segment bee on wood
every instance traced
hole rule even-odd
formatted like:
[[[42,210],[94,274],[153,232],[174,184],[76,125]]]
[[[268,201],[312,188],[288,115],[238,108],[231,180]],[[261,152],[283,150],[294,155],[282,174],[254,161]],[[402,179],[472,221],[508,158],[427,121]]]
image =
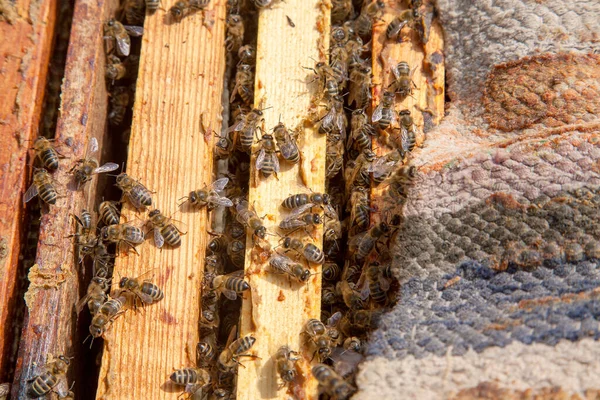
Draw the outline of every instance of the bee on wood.
[[[233,202],[229,199],[219,194],[220,191],[221,193],[229,182],[229,178],[225,177],[217,180],[210,185],[198,190],[193,191],[186,197],[181,198],[183,199],[187,199],[192,206],[201,207],[207,206],[209,210],[211,210],[219,206],[229,207],[233,206]]]
[[[73,174],[77,182],[79,187],[91,180],[93,175],[103,173],[110,172],[118,169],[120,165],[110,162],[99,166],[99,161],[91,156],[98,151],[98,144],[97,139],[93,137],[90,141],[87,154],[85,158],[77,160],[74,167],[69,172]]]
[[[326,158],[326,177],[330,179],[336,176],[343,168],[344,141],[342,140],[342,136],[339,134],[331,134],[327,135]]]
[[[256,340],[253,336],[249,335],[233,340],[236,335],[236,327],[234,326],[231,331],[228,338],[225,349],[220,354],[218,358],[218,366],[221,371],[230,372],[238,365],[242,365],[239,360],[242,357],[248,357],[257,358],[257,356],[245,353],[250,350],[254,344]]]
[[[237,271],[226,275],[217,275],[210,273],[205,274],[206,287],[207,287],[219,294],[223,294],[228,300],[236,300],[239,295],[246,291],[251,289],[250,284],[239,276],[243,276],[243,271]]]
[[[142,184],[130,177],[125,173],[121,173],[116,178],[116,185],[123,191],[123,196],[129,200],[133,206],[137,209],[144,207],[150,207],[152,204],[151,192]]]
[[[227,18],[226,22],[227,32],[226,41],[225,39],[226,48],[228,52],[237,53],[243,43],[244,39],[244,29],[245,31],[243,20],[240,15],[236,14],[230,14]]]
[[[368,117],[363,108],[352,111],[351,126],[351,133],[348,142],[348,150],[354,143],[361,150],[371,147],[372,141],[372,137],[376,136],[377,134],[375,127],[368,121]]]
[[[357,261],[365,259],[375,247],[378,241],[383,237],[389,234],[391,230],[390,226],[386,222],[382,221],[366,232],[359,233],[350,239],[349,244],[349,248]]]
[[[369,106],[372,96],[371,97],[372,79],[372,70],[370,66],[363,64],[359,64],[351,69],[349,80],[350,80],[350,87],[348,100],[348,104],[350,105],[354,104],[357,109],[364,109]]]
[[[254,65],[256,60],[256,50],[253,46],[248,44],[240,47],[237,52],[239,60],[238,65],[245,64],[250,65]]]
[[[298,163],[300,159],[300,152],[297,143],[297,139],[296,135],[292,135],[287,129],[283,123],[279,122],[275,127],[273,131],[273,136],[274,136],[282,158],[292,164]]]
[[[380,129],[383,130],[387,129],[390,125],[395,123],[396,119],[395,114],[393,109],[395,97],[395,93],[388,91],[384,91],[380,102],[377,106],[373,113],[372,118],[372,122],[377,124]]]
[[[39,195],[40,199],[47,204],[54,205],[58,197],[58,195],[50,175],[46,169],[40,168],[42,169],[34,169],[33,182],[24,195],[24,203],[28,202],[35,197]]]
[[[101,221],[106,225],[115,225],[119,223],[120,213],[116,202],[112,201],[104,201],[100,203],[98,211]]]
[[[256,109],[252,109],[249,113],[242,116],[236,124],[229,128],[230,131],[237,133],[237,140],[233,140],[239,147],[240,151],[245,152],[249,152],[254,141],[254,139],[258,125],[261,121],[263,115],[262,110]]]
[[[87,289],[86,295],[77,302],[76,307],[77,313],[81,312],[86,304],[87,305],[91,315],[95,315],[100,308],[108,299],[107,291],[110,289],[110,282],[106,279],[95,275],[90,282]]]
[[[169,9],[170,14],[176,21],[180,21],[181,19],[209,6],[210,0],[181,0],[174,3],[176,4]],[[157,3],[156,9],[158,6],[158,0],[146,0],[147,5],[149,1]]]
[[[308,281],[308,280],[311,275],[310,270],[306,268],[301,264],[295,262],[286,256],[280,254],[274,253],[269,260],[269,265],[272,272],[279,274],[285,274],[294,279],[295,281],[303,283]]]
[[[369,293],[370,297],[377,303],[384,306],[387,304],[388,300],[387,292],[390,290],[390,281],[384,274],[384,270],[378,262],[372,262],[367,268],[365,272],[368,283]]]
[[[89,329],[90,333],[93,338],[101,337],[107,330],[110,324],[118,315],[122,313],[122,308],[126,301],[126,297],[121,296],[114,298],[110,298],[99,307],[98,311],[93,316]]]
[[[111,89],[109,94],[110,98],[110,110],[107,116],[109,123],[114,126],[118,126],[122,124],[126,113],[133,99],[133,93],[130,87],[126,86],[116,86]]]
[[[310,226],[316,226],[323,223],[320,214],[307,212],[313,207],[313,203],[308,203],[296,208],[292,210],[289,216],[282,220],[279,224],[279,229],[286,231],[295,230],[299,228]]]
[[[411,76],[414,71],[415,70],[411,71],[409,66],[407,62],[402,61],[392,68],[392,72],[394,76],[394,81],[388,86],[388,90],[400,95],[403,98],[407,96],[412,94],[413,87],[416,88]]]
[[[332,0],[331,18],[331,22],[333,25],[341,23],[348,19],[353,14],[354,10],[353,5],[351,0]]]
[[[354,29],[360,37],[366,38],[370,37],[374,20],[380,18],[382,14],[385,7],[385,4],[383,0],[376,0],[364,6],[360,14],[354,22]]]
[[[138,37],[143,35],[143,27],[138,26],[124,25],[111,17],[104,25],[104,39],[106,54],[112,54],[115,49],[117,55],[126,57],[129,56],[131,45],[130,36]]]
[[[119,11],[129,25],[142,26],[144,21],[145,15],[145,4],[144,0],[127,0],[123,1]],[[160,2],[156,2],[157,4]]]
[[[330,206],[330,198],[329,194],[323,193],[313,193],[315,192],[309,194],[303,193],[292,195],[283,200],[281,206],[287,210],[291,210],[310,204],[312,208],[312,206],[319,205],[326,206]]]
[[[330,357],[334,344],[326,326],[319,319],[309,319],[304,326],[301,335],[306,335],[308,342],[314,344],[315,350],[313,357],[318,356],[319,362],[323,362]],[[334,325],[337,321],[342,314],[338,312],[331,317],[330,320]]]
[[[319,92],[330,97],[338,96],[339,92],[339,88],[337,80],[336,75],[333,70],[330,66],[323,62],[318,62],[314,68],[310,68],[306,67],[305,68],[313,71],[316,76],[316,78],[319,82]]]
[[[400,34],[402,30],[407,24],[411,23],[414,19],[419,18],[419,13],[418,9],[409,9],[404,11],[394,18],[388,25],[386,29],[386,37],[391,40],[396,40],[400,39]]]
[[[175,370],[170,376],[171,381],[178,385],[185,385],[185,392],[192,396],[199,390],[211,383],[211,379],[209,371],[203,368],[186,368],[184,369]]]
[[[165,216],[157,209],[150,211],[148,215],[149,219],[148,221],[153,228],[154,232],[154,242],[157,248],[162,248],[165,243],[172,247],[179,247],[181,244],[181,234],[185,234],[171,222],[171,218]]]
[[[267,178],[273,174],[277,175],[280,171],[280,167],[275,142],[272,135],[264,133],[259,141],[260,147],[255,163],[256,169],[262,173],[263,177]]]
[[[123,277],[119,282],[119,287],[122,292],[129,293],[135,296],[136,300],[140,300],[144,304],[152,304],[164,299],[164,292],[156,285],[146,280],[140,282],[139,278],[133,278]]]
[[[275,362],[277,371],[282,381],[280,388],[291,383],[296,379],[297,373],[296,367],[296,363],[300,358],[299,353],[292,350],[287,346],[283,346],[278,349],[275,355]]]
[[[237,213],[236,217],[237,221],[253,231],[253,237],[257,237],[264,240],[267,233],[266,227],[263,224],[262,220],[258,216],[254,210],[254,208],[248,204],[247,200],[242,200],[237,204],[236,209]]]
[[[409,110],[403,110],[399,112],[400,124],[400,150],[403,155],[407,154],[413,150],[416,144],[416,127],[412,118]]]
[[[100,237],[102,241],[120,244],[120,243],[124,243],[131,247],[136,253],[135,246],[144,242],[144,234],[142,230],[129,224],[118,224],[116,225],[111,225],[101,228]]]
[[[29,395],[34,398],[38,398],[46,395],[53,391],[63,398],[68,395],[68,391],[66,381],[67,379],[66,374],[70,365],[70,359],[61,354],[58,357],[49,362],[47,362],[43,368],[43,372],[31,380],[32,382],[29,391]]]
[[[317,364],[312,369],[312,373],[318,381],[323,390],[333,398],[337,400],[342,400],[347,399],[355,392],[355,388],[348,383],[330,367],[324,364]]]
[[[395,168],[398,162],[403,158],[400,150],[399,149],[390,152],[383,156],[376,158],[367,169],[372,175],[374,185],[376,186],[388,178]]]
[[[49,140],[42,136],[39,136],[34,142],[33,149],[35,153],[35,158],[39,158],[44,168],[49,171],[53,172],[57,170],[59,166],[59,154],[54,148],[51,144]]]
[[[301,240],[294,238],[284,237],[282,244],[286,251],[293,250],[304,257],[307,261],[316,264],[323,264],[325,257],[324,253],[315,244],[309,243],[305,245]]]
[[[339,134],[345,137],[345,131],[347,124],[347,119],[343,107],[343,99],[339,96],[332,98],[328,105],[327,113],[320,119],[319,129],[318,130],[320,134]]]
[[[254,75],[252,71],[252,65],[242,63],[238,64],[235,79],[235,84],[232,90],[232,93],[230,98],[230,102],[233,102],[238,93],[240,97],[246,104],[251,104],[253,100],[254,94]]]

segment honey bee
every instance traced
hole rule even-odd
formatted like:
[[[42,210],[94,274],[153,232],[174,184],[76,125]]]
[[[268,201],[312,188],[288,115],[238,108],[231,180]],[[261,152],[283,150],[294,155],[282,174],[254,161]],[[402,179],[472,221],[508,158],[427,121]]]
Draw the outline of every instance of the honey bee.
[[[306,335],[309,342],[313,344],[315,348],[315,351],[312,357],[318,356],[319,363],[325,360],[331,355],[333,343],[331,338],[328,334],[326,326],[319,319],[309,319],[306,323],[301,332],[301,335]]]
[[[39,195],[40,199],[47,204],[54,205],[58,197],[58,195],[50,175],[46,169],[40,168],[42,169],[34,169],[33,182],[24,195],[24,203],[28,202],[36,196]]]
[[[237,240],[231,240],[227,247],[227,253],[231,261],[236,268],[243,268],[245,260],[245,245],[243,241]]]
[[[110,96],[110,110],[107,117],[110,124],[114,126],[118,126],[122,124],[126,113],[131,103],[133,96],[133,94],[130,88],[126,86],[116,86],[111,89],[109,96]]]
[[[101,337],[107,330],[110,323],[122,312],[121,310],[127,299],[121,295],[115,298],[110,298],[100,306],[96,313],[93,316],[89,329],[90,333],[93,338]]]
[[[403,155],[407,154],[413,150],[416,144],[416,128],[410,112],[409,110],[403,110],[399,112],[400,122],[400,128],[401,132],[400,137],[400,149]]]
[[[269,264],[272,272],[279,274],[286,274],[298,282],[307,282],[311,275],[310,271],[301,264],[295,262],[283,255],[275,253],[269,260]]]
[[[292,350],[287,346],[283,346],[278,349],[275,355],[275,362],[278,373],[283,383],[280,387],[282,387],[292,382],[296,379],[297,373],[295,363],[301,358],[297,356],[300,354]]]
[[[185,385],[185,392],[193,396],[197,391],[211,383],[210,373],[206,369],[200,368],[187,368],[176,370],[170,376],[170,380],[178,385]]]
[[[396,119],[395,114],[393,109],[395,97],[395,93],[388,91],[384,91],[380,102],[376,108],[373,112],[372,118],[372,122],[377,124],[380,129],[383,130],[387,129],[390,125],[395,123]]]
[[[40,136],[34,141],[33,149],[35,153],[35,157],[40,159],[41,163],[46,170],[53,172],[57,170],[59,166],[59,154],[54,148],[51,144],[49,140],[42,136]]]
[[[376,158],[367,169],[372,175],[374,186],[379,184],[389,177],[399,161],[402,159],[401,151],[399,149],[390,152],[383,156]]]
[[[91,315],[95,315],[100,308],[108,299],[107,291],[109,290],[110,284],[108,280],[102,277],[94,276],[88,286],[87,291],[85,296],[79,300],[76,306],[77,313],[81,312],[86,304],[87,305]]]
[[[226,24],[227,28],[227,34],[225,42],[227,51],[233,53],[237,53],[241,46],[244,40],[244,30],[245,30],[243,21],[240,15],[235,14],[231,14],[227,16]]]
[[[233,149],[233,143],[230,136],[229,132],[225,131],[218,135],[218,139],[215,143],[215,154],[216,158],[220,160],[229,158]]]
[[[112,201],[104,201],[100,203],[98,211],[99,212],[100,220],[106,225],[115,225],[119,223],[120,215],[116,202]]]
[[[302,227],[313,226],[319,225],[323,222],[320,215],[316,213],[307,213],[314,204],[309,203],[297,208],[293,209],[289,216],[282,220],[279,224],[279,229],[286,231],[295,230]]]
[[[362,309],[365,307],[365,300],[369,297],[368,289],[368,285],[361,285],[360,291],[357,285],[351,283],[344,279],[343,279],[336,284],[336,289],[337,293],[341,296],[344,302],[351,310]]]
[[[350,204],[352,204],[350,217],[351,225],[351,233],[365,230],[370,226],[370,211],[373,211],[369,204],[368,192],[365,188],[359,187],[352,192]]]
[[[260,171],[265,178],[267,178],[274,173],[276,177],[280,171],[280,167],[275,142],[272,135],[264,133],[259,141],[260,145],[260,150],[258,151],[258,155],[255,162],[256,170]]]
[[[34,398],[38,398],[44,396],[53,391],[57,393],[59,396],[64,397],[68,395],[68,389],[66,389],[66,374],[70,365],[70,359],[60,354],[58,357],[49,362],[47,362],[43,369],[42,373],[31,380],[32,381],[29,392],[29,395]]]
[[[128,199],[135,208],[139,209],[143,207],[150,207],[152,204],[151,192],[142,184],[130,177],[125,173],[121,173],[116,178],[116,184],[123,192],[123,196]]]
[[[371,147],[372,141],[372,137],[377,135],[377,133],[374,126],[369,123],[367,115],[363,109],[357,109],[352,112],[351,125],[351,132],[347,148],[349,148],[355,143],[360,150]]]
[[[257,356],[245,353],[252,348],[256,340],[253,336],[249,335],[233,340],[236,335],[236,327],[234,326],[231,331],[225,348],[220,354],[218,358],[218,366],[221,371],[228,372],[232,371],[238,364],[242,365],[239,360],[242,357],[248,357],[257,358]]]
[[[255,48],[251,45],[244,45],[239,48],[237,54],[238,52],[238,56],[239,60],[238,65],[241,64],[253,65],[255,63],[256,57],[256,52]]]
[[[130,77],[137,69],[139,62],[139,57],[134,55],[130,55],[125,61],[121,61],[119,57],[111,54],[107,58],[105,70],[105,76],[108,80],[113,82],[117,80],[120,80],[126,77]]]
[[[144,21],[145,16],[145,12],[144,10],[145,4],[144,0],[125,0],[122,4],[120,9],[122,17],[124,15],[125,20],[129,25],[142,26]]]
[[[303,193],[292,195],[283,200],[281,206],[288,210],[293,210],[310,204],[310,208],[318,205],[324,208],[329,213],[331,212],[336,213],[331,206],[330,201],[331,199],[329,194],[323,193],[317,193],[313,192],[309,194]]]
[[[119,282],[119,287],[123,292],[132,294],[144,304],[152,304],[164,299],[164,292],[157,286],[146,280],[140,282],[139,278],[133,278],[123,277]]]
[[[253,100],[254,94],[254,75],[252,71],[252,66],[248,64],[241,63],[237,65],[237,70],[235,78],[235,84],[232,90],[232,93],[230,98],[230,102],[233,102],[238,93],[240,97],[246,104],[251,104]]]
[[[190,192],[189,196],[187,196],[187,200],[193,206],[202,207],[207,206],[209,210],[211,210],[219,206],[229,207],[233,206],[233,202],[229,199],[219,194],[220,191],[221,193],[229,182],[229,178],[225,177],[217,180],[210,185],[210,187],[206,186],[204,188]]]
[[[236,207],[237,215],[236,217],[237,221],[253,231],[253,237],[257,237],[261,239],[264,239],[267,233],[266,227],[263,224],[262,220],[258,216],[254,210],[248,203],[247,201],[243,200],[238,203]]]
[[[104,25],[104,37],[103,37],[107,54],[112,54],[115,48],[117,55],[126,57],[129,56],[131,45],[130,36],[138,37],[143,35],[143,28],[139,26],[124,25],[111,17]]]
[[[134,246],[143,243],[144,239],[144,234],[142,230],[129,224],[119,224],[113,225],[106,226],[101,229],[100,236],[101,240],[117,244],[124,243],[131,247],[137,253]]]
[[[90,141],[88,152],[85,158],[77,160],[75,165],[69,172],[73,173],[78,184],[78,187],[84,184],[92,179],[92,175],[95,174],[110,172],[118,169],[119,165],[115,163],[106,163],[101,166],[100,167],[98,161],[91,156],[98,151],[98,144],[97,139],[93,137]]]
[[[169,10],[170,15],[177,21],[179,21],[183,18],[196,12],[205,9],[209,4],[211,0],[180,0],[175,3]],[[146,2],[151,1],[156,2],[156,0],[146,0]]]
[[[346,185],[346,193],[350,193],[358,187],[370,187],[370,169],[372,164],[377,158],[376,154],[369,148],[364,148],[360,155],[356,159],[354,162],[349,162],[347,170],[345,171]]]
[[[108,252],[106,245],[99,240],[96,240],[93,247],[93,275],[99,277],[107,278],[109,273],[109,264],[111,260],[114,256]]]
[[[165,243],[172,247],[179,247],[181,244],[181,234],[185,234],[173,224],[171,219],[165,216],[157,209],[156,209],[149,212],[148,216],[149,218],[149,222],[152,226],[154,230],[154,242],[157,248],[162,248]]]
[[[338,296],[334,286],[330,284],[324,284],[322,288],[321,299],[322,305],[329,306],[334,304],[338,302]]]
[[[373,262],[367,267],[366,271],[366,275],[368,282],[369,293],[371,297],[375,302],[379,304],[386,305],[388,301],[387,293],[390,288],[390,282],[388,278],[384,275],[384,270],[378,262]]]
[[[285,237],[283,241],[282,246],[286,249],[295,251],[299,254],[303,256],[306,260],[315,264],[323,264],[325,257],[324,252],[315,245],[311,243],[304,245],[301,240],[295,238]]]
[[[379,240],[383,237],[389,234],[391,230],[389,225],[383,221],[372,227],[369,231],[360,233],[351,238],[349,242],[349,247],[356,260],[364,260],[372,251]]]
[[[279,122],[275,127],[273,133],[282,158],[292,164],[298,163],[300,159],[300,152],[297,143],[297,139],[296,135],[292,135],[287,129],[283,123]]]
[[[351,69],[349,80],[350,80],[350,88],[348,100],[349,105],[355,104],[357,109],[365,109],[369,104],[371,100],[372,76],[372,70],[370,66],[363,64],[359,64]]]
[[[407,96],[412,94],[413,87],[417,88],[412,79],[411,76],[414,71],[415,70],[411,71],[409,66],[407,62],[403,61],[397,64],[392,70],[394,76],[394,80],[388,87],[389,90],[399,95],[403,98]]]
[[[332,241],[334,242],[342,238],[342,224],[338,216],[337,211],[335,215],[333,218],[325,214],[323,236],[325,241]]]
[[[304,67],[306,69],[313,71],[316,77],[312,82],[316,80],[319,82],[319,86],[318,90],[320,94],[326,95],[330,97],[336,97],[339,93],[339,88],[335,73],[329,65],[324,62],[318,62],[314,68]]]
[[[359,36],[365,38],[370,37],[373,23],[374,20],[380,18],[381,14],[382,14],[385,7],[385,4],[383,0],[376,0],[364,6],[360,14],[354,22],[354,28]]]
[[[210,289],[222,294],[229,300],[236,300],[239,295],[246,291],[251,289],[250,284],[239,276],[244,271],[237,271],[226,275],[217,275],[210,273],[205,274],[205,281]]]
[[[199,342],[197,346],[196,352],[196,356],[198,361],[198,365],[207,366],[211,365],[213,361],[216,357],[216,349],[212,345],[207,342]]]
[[[324,364],[317,364],[312,369],[312,373],[318,381],[324,391],[337,400],[343,400],[349,398],[356,389],[348,383],[330,367]]]
[[[337,281],[339,278],[341,274],[341,268],[334,262],[330,261],[326,261],[323,265],[322,270],[322,274],[324,279],[328,281]]]
[[[331,19],[331,23],[335,25],[341,23],[346,20],[352,15],[354,10],[353,5],[351,0],[332,0]]]
[[[386,29],[386,37],[391,40],[400,39],[400,34],[403,28],[408,24],[415,19],[419,17],[419,11],[416,9],[409,9],[404,11],[394,18],[388,25]]]
[[[238,133],[235,142],[239,145],[239,149],[244,152],[249,152],[254,141],[255,134],[257,127],[263,116],[262,110],[256,109],[252,109],[249,113],[242,116],[236,124],[229,128],[229,130]]]
[[[335,96],[329,103],[327,113],[321,118],[318,131],[322,134],[330,134],[334,133],[344,136],[345,131],[347,124],[347,119],[343,107],[343,99],[339,96]]]
[[[327,135],[326,158],[326,176],[329,180],[334,177],[343,169],[343,165],[344,143],[340,134],[331,134]]]

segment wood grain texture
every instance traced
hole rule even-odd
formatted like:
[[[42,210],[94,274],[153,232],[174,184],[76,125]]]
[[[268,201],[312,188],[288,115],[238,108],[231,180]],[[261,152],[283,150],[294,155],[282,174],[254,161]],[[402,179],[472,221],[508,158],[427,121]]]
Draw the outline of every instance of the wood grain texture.
[[[285,215],[280,208],[281,201],[292,194],[312,191],[325,192],[325,163],[326,137],[317,133],[308,120],[312,95],[306,82],[313,78],[301,66],[312,67],[317,60],[326,60],[328,50],[330,6],[328,1],[314,0],[287,0],[260,12],[259,20],[255,94],[255,107],[273,107],[264,111],[265,127],[269,132],[280,120],[289,128],[304,125],[299,138],[299,146],[302,152],[302,164],[291,167],[282,162],[282,169],[277,179],[272,176],[267,179],[257,174],[254,157],[252,158],[249,203],[254,205],[259,216],[267,215],[263,220],[269,233],[279,232],[277,226]],[[246,367],[238,369],[237,399],[255,399],[288,398],[285,387],[278,390],[280,381],[272,358],[281,345],[287,345],[298,352],[302,347],[300,333],[307,319],[320,317],[321,280],[321,267],[311,266],[312,272],[318,274],[311,277],[306,285],[290,282],[287,277],[267,272],[268,267],[257,260],[251,239],[247,242],[246,275],[252,290],[242,303],[241,336],[252,333],[257,339],[251,351],[261,359],[242,361]],[[316,382],[311,376],[309,361],[313,353],[304,352],[302,361],[297,362],[305,379],[300,389],[306,392],[306,398],[317,399]],[[314,232],[314,243],[322,249],[322,228]],[[273,248],[279,244],[280,236],[266,236]],[[300,168],[306,179],[307,188],[302,184]],[[289,26],[286,15],[294,22],[295,27]],[[293,235],[299,237],[306,236],[302,230]],[[256,143],[253,152],[258,150]]]
[[[21,0],[14,2],[1,2],[0,7],[0,86],[2,97],[0,104],[0,184],[0,304],[4,305],[0,309],[0,382],[6,381],[9,377],[11,358],[14,354],[14,331],[13,322],[19,299],[16,294],[19,262],[19,255],[24,233],[22,224],[24,208],[22,198],[28,178],[27,155],[32,142],[27,142],[36,136],[41,113],[56,16],[57,1]]]
[[[177,207],[178,199],[213,181],[212,137],[204,137],[200,125],[202,113],[206,126],[218,131],[221,125],[221,98],[225,68],[224,25],[226,0],[212,1],[206,13],[207,21],[214,18],[214,24],[210,30],[203,26],[203,14],[198,13],[185,18],[179,23],[172,23],[162,9],[146,18],[126,172],[153,191],[153,206],[180,222],[187,234],[183,236],[181,247],[174,249],[166,246],[161,250],[155,247],[150,233],[148,240],[137,248],[140,254],[121,255],[116,260],[114,276],[136,277],[143,274],[164,291],[164,299],[137,312],[129,310],[115,321],[105,336],[105,344],[97,395],[97,399],[176,399],[185,388],[170,383],[169,375],[176,369],[196,366],[195,349],[199,339],[198,327],[200,304],[200,292],[209,225],[206,209],[195,211]],[[141,226],[147,218],[147,211],[137,212],[126,202],[122,216],[134,225]],[[167,11],[176,1],[166,1],[161,4]]]
[[[386,36],[387,25],[406,8],[395,1],[386,1],[386,8],[381,22],[374,24],[372,45],[373,61],[373,109],[379,104],[382,93],[394,79],[392,68],[402,61],[406,61],[413,72],[412,77],[414,84],[413,93],[400,101],[396,100],[394,108],[397,112],[408,108],[419,133],[417,137],[417,146],[422,147],[425,140],[424,129],[430,129],[435,125],[439,124],[444,115],[445,89],[445,73],[443,57],[443,50],[444,46],[442,29],[438,21],[434,19],[429,34],[429,39],[426,45],[422,44],[416,32],[408,24],[401,32],[401,41],[389,40]],[[373,187],[371,192],[372,203],[376,209],[383,210],[388,209],[389,205],[383,203],[382,193],[387,189],[383,184],[377,187]],[[374,150],[379,155],[390,153],[390,148],[374,144]],[[380,213],[375,213],[371,219],[376,222],[380,220]],[[391,127],[386,134],[399,134],[398,129],[394,133]],[[425,1],[422,9],[430,5],[431,1]],[[408,159],[412,158],[409,153]]]
[[[90,137],[96,137],[101,148],[105,138],[107,98],[104,79],[104,52],[102,40],[102,21],[113,13],[117,5],[117,1],[96,1],[80,0],[75,3],[73,21],[61,98],[61,111],[57,124],[55,146],[66,157],[60,160],[59,170],[52,175],[59,197],[55,206],[50,206],[49,211],[42,215],[36,261],[28,276],[30,283],[25,299],[27,307],[18,356],[13,389],[13,398],[24,398],[29,387],[24,383],[40,372],[35,364],[44,365],[48,354],[65,354],[76,359],[83,356],[76,351],[83,338],[76,333],[77,316],[74,305],[80,297],[79,285],[84,276],[74,259],[72,239],[65,237],[74,231],[73,220],[70,214],[79,214],[82,208],[95,209],[97,177],[85,186],[85,191],[79,190],[69,171],[77,159],[84,158]],[[81,382],[81,369],[72,368],[70,379]],[[74,391],[83,389],[75,386]]]

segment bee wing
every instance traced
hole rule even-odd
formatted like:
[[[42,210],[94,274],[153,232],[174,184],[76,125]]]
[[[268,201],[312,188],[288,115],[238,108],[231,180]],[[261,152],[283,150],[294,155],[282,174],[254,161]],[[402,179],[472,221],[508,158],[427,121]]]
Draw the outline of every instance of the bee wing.
[[[154,242],[157,248],[162,248],[164,244],[164,238],[161,233],[159,228],[155,228],[154,231]]]
[[[321,120],[321,125],[328,125],[333,123],[334,112],[332,108]]]
[[[410,150],[410,135],[408,131],[405,127],[401,127],[401,134],[400,138],[401,146],[403,152],[406,153]]]
[[[213,190],[217,192],[223,191],[229,181],[229,178],[225,177],[223,178],[221,178],[212,183],[211,188]]]
[[[260,149],[259,153],[256,160],[256,169],[260,170],[263,168],[265,159],[266,153],[264,149]]]
[[[337,326],[343,315],[342,314],[340,311],[337,311],[337,312],[330,316],[331,317],[327,320],[326,325],[329,327],[333,327]]]
[[[308,210],[315,206],[313,203],[308,203],[293,209],[290,213],[290,215],[287,219],[291,219],[296,217],[304,213]]]
[[[122,37],[116,37],[116,41],[118,53],[126,57],[129,56],[130,52],[130,46],[131,46],[129,37],[128,36],[124,36]]]
[[[97,174],[101,173],[110,172],[118,169],[119,167],[119,165],[115,163],[109,162],[97,168],[92,172]]]
[[[136,209],[138,209],[142,208],[142,204],[140,198],[138,197],[133,197],[128,194],[127,193],[127,197],[132,204]]]
[[[230,277],[243,278],[244,276],[244,270],[237,270],[225,275],[225,277]]]
[[[280,171],[280,166],[278,157],[276,153],[272,153],[271,155],[273,163],[274,171],[277,173],[281,172]]]
[[[390,287],[390,280],[382,275],[383,274],[380,274],[379,279],[379,284],[382,290],[384,291],[388,291]]]
[[[348,245],[352,247],[356,247],[362,240],[367,232],[361,232],[355,235],[349,240]]]
[[[382,103],[380,103],[373,112],[372,117],[372,122],[374,122],[374,123],[380,120],[381,120],[383,107]]]
[[[76,309],[78,315],[83,309],[87,303],[90,297],[89,294],[87,294],[79,300],[76,304]]]
[[[248,203],[246,200],[242,200],[244,201],[241,201],[237,204],[236,209],[237,213],[239,214],[243,211],[248,210]]]
[[[67,396],[69,392],[69,390],[65,375],[61,375],[57,384],[52,390],[58,394],[60,398],[63,398]]]
[[[209,195],[207,198],[207,202],[210,203],[217,204],[215,205],[229,207],[233,206],[233,202],[229,199],[225,197],[217,195]]]
[[[36,196],[38,195],[38,192],[37,187],[35,184],[31,184],[31,185],[28,189],[24,195],[24,203],[26,203],[28,202]]]
[[[125,30],[126,30],[129,35],[134,37],[138,37],[143,35],[144,31],[143,27],[138,26],[124,25]]]
[[[237,294],[235,291],[224,288],[222,288],[221,291],[224,296],[228,299],[233,301],[237,299]]]
[[[342,113],[338,113],[338,114],[336,118],[336,126],[340,132],[345,133],[344,125],[345,125],[344,121],[345,115]]]
[[[279,226],[280,229],[289,230],[305,226],[308,224],[306,222],[295,218],[288,218],[279,223],[281,224]],[[286,225],[284,229],[283,225],[286,224]]]
[[[154,301],[154,299],[149,295],[140,291],[137,291],[136,294],[142,301],[143,303],[148,304],[152,304]]]
[[[96,138],[94,137],[93,136],[90,140],[88,147],[88,153],[87,155],[89,156],[97,152],[98,150],[98,142]]]
[[[239,121],[230,127],[228,128],[227,132],[236,131],[234,132],[240,131],[242,130],[245,124],[245,120],[244,119],[240,119]]]

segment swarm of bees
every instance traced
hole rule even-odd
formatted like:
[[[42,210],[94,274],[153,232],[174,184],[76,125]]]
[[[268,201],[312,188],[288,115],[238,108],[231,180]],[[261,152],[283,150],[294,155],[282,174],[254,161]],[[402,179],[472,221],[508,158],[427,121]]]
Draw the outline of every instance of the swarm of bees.
[[[403,60],[391,69],[390,84],[382,88],[380,99],[371,110],[372,74],[369,42],[373,24],[381,18],[386,4],[381,0],[367,1],[333,0],[330,63],[319,61],[310,69],[318,89],[313,103],[323,108],[314,122],[314,129],[327,137],[326,193],[307,192],[291,194],[282,201],[281,208],[287,215],[277,222],[277,232],[269,232],[254,204],[248,202],[248,185],[251,162],[257,179],[277,179],[282,164],[296,164],[302,161],[302,144],[298,140],[302,127],[291,127],[280,121],[275,127],[264,127],[263,109],[254,107],[254,75],[257,43],[250,42],[245,19],[275,5],[278,1],[256,0],[249,2],[228,0],[226,47],[230,74],[229,100],[230,124],[215,140],[215,159],[226,161],[227,171],[201,188],[192,188],[179,207],[224,209],[224,229],[208,242],[202,288],[200,331],[202,340],[197,346],[196,365],[174,371],[168,378],[191,396],[200,391],[216,399],[234,399],[237,367],[256,357],[251,350],[258,339],[251,335],[237,336],[241,301],[252,289],[244,274],[247,231],[266,271],[299,286],[307,284],[316,265],[322,265],[322,318],[307,320],[300,334],[302,349],[281,346],[273,357],[281,387],[287,386],[292,394],[302,379],[297,363],[306,353],[315,364],[311,370],[323,393],[333,399],[347,399],[355,390],[351,379],[362,356],[367,333],[376,327],[383,310],[394,302],[398,286],[390,269],[390,244],[401,217],[383,212],[371,205],[370,188],[379,185],[385,188],[386,201],[395,205],[404,203],[419,171],[408,163],[419,133],[409,110],[396,110],[397,101],[412,95],[415,85],[412,80],[413,68]],[[151,230],[155,247],[179,248],[186,233],[175,220],[154,207],[152,192],[139,180],[122,172],[116,176],[116,187],[122,191],[121,201],[102,201],[96,214],[83,210],[75,217],[76,231],[72,235],[79,264],[91,260],[93,274],[84,297],[76,304],[79,313],[87,306],[92,318],[89,328],[91,340],[105,336],[114,320],[131,309],[150,306],[164,299],[164,292],[149,279],[123,277],[111,288],[113,257],[109,245],[135,252]],[[109,122],[121,127],[132,102],[138,57],[131,53],[132,39],[143,34],[144,9],[151,14],[159,8],[158,0],[125,0],[120,10],[122,22],[112,18],[103,25],[106,50],[106,79],[111,92]],[[46,204],[54,205],[59,197],[51,176],[59,167],[61,155],[47,138],[40,137],[34,144],[37,165],[31,186],[24,196],[25,203],[37,196]],[[32,393],[41,396],[55,390],[63,398],[73,397],[72,392],[55,389],[69,367],[69,359],[62,356],[48,363],[32,383]],[[83,158],[75,162],[70,171],[79,189],[96,175],[117,170],[118,163],[100,164],[94,155],[98,150],[98,142],[93,137]],[[392,21],[385,32],[389,40],[402,40],[402,29],[416,29],[425,44],[428,30],[419,10],[420,2],[412,1],[412,7]],[[180,0],[167,11],[175,21],[207,8],[210,0]],[[123,201],[148,214],[144,225],[121,222],[119,208]],[[311,242],[316,226],[324,226],[323,247]],[[280,235],[279,247],[272,249],[266,240],[267,235]],[[393,148],[386,155],[378,156],[374,150],[379,145]]]

